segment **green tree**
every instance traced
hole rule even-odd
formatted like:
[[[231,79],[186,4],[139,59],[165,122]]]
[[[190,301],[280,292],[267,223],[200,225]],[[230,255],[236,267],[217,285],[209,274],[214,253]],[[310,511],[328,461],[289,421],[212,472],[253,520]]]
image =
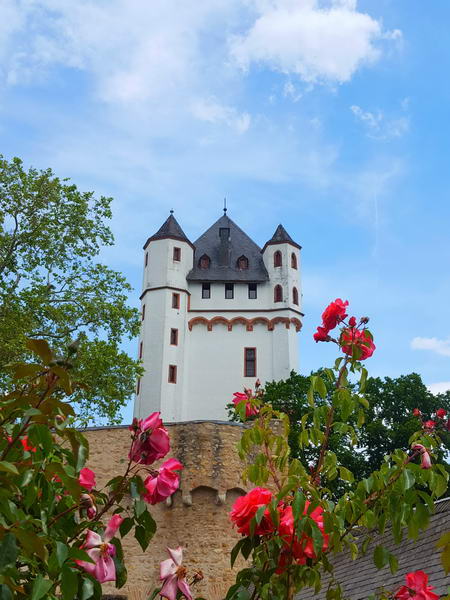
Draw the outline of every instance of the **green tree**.
[[[21,159],[15,158],[9,161],[0,156],[0,340],[0,387],[7,389],[9,382],[4,367],[8,363],[23,360],[26,337],[46,338],[58,352],[75,339],[79,341],[78,360],[72,377],[83,381],[84,387],[78,387],[72,399],[78,404],[80,421],[87,423],[95,419],[115,423],[120,421],[119,410],[132,396],[136,379],[142,370],[139,364],[120,349],[121,341],[137,336],[139,328],[139,311],[128,306],[127,297],[132,288],[121,274],[95,261],[101,247],[113,244],[113,236],[106,222],[111,218],[111,198],[94,196],[94,192],[81,192],[66,179],[60,180],[49,170],[24,169]]]
[[[351,470],[357,478],[367,477],[374,468],[380,468],[384,457],[399,448],[405,451],[409,448],[408,439],[418,428],[418,418],[412,415],[413,408],[420,408],[424,420],[430,419],[437,409],[444,408],[450,413],[450,393],[435,395],[430,392],[422,381],[420,375],[414,373],[396,378],[371,378],[367,380],[365,396],[369,403],[364,423],[358,423],[354,416],[351,423],[357,429],[359,440],[355,448],[350,437],[342,437],[337,431],[330,436],[329,447],[337,456],[340,464]],[[300,375],[292,371],[290,378],[282,381],[267,383],[264,392],[264,400],[272,405],[274,409],[285,413],[289,418],[290,423],[289,444],[292,457],[300,459],[304,464],[313,463],[316,458],[317,450],[310,447],[301,447],[299,436],[302,430],[301,419],[309,410],[307,394],[312,377]],[[439,449],[437,458],[450,471],[450,465],[445,460],[445,449]],[[329,402],[331,391],[328,380],[322,376],[328,391],[327,398],[322,402]],[[445,447],[449,448],[450,434],[443,439]],[[317,398],[317,403],[321,404],[321,399]],[[311,375],[322,375],[319,372]]]

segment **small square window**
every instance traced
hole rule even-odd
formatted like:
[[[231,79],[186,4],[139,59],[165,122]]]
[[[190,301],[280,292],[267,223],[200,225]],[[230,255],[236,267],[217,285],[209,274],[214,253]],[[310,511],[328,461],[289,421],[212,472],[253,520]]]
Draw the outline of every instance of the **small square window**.
[[[178,346],[178,329],[174,329],[172,328],[170,332],[170,345]]]
[[[181,261],[181,248],[177,247],[174,247],[173,250],[173,260],[178,262]]]
[[[225,286],[225,298],[228,299],[233,299],[234,297],[234,284],[230,283],[226,283]]]
[[[256,299],[257,297],[257,284],[255,283],[252,283],[248,284],[248,298],[251,299]]]
[[[209,299],[211,296],[211,288],[210,283],[203,283],[202,286],[202,298],[205,299]]]
[[[179,309],[180,307],[180,294],[177,293],[173,293],[172,296],[172,308]]]
[[[176,383],[177,379],[177,366],[173,365],[169,365],[168,378],[168,382],[171,383]]]

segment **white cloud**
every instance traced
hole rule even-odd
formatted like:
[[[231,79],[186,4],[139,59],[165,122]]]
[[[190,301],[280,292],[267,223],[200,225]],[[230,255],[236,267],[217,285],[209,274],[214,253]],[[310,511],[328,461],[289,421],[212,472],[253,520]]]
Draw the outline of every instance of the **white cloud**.
[[[415,337],[411,342],[411,348],[417,350],[428,350],[440,355],[446,356],[450,356],[450,339],[444,340],[439,339],[434,337],[430,338],[422,337]]]
[[[409,129],[409,117],[402,117],[390,119],[387,119],[383,113],[378,110],[375,112],[365,111],[360,107],[356,105],[352,105],[350,109],[358,120],[364,125],[367,131],[367,136],[373,139],[380,140],[386,140],[403,136]]]
[[[444,382],[446,381],[442,382],[438,382],[431,384],[427,386],[430,392],[434,394],[437,394],[444,393],[449,390],[450,390],[450,381]]]
[[[241,134],[248,130],[251,122],[251,118],[249,114],[245,112],[240,114],[234,108],[222,105],[213,99],[206,100],[204,99],[198,99],[192,103],[191,108],[192,113],[197,119],[213,123],[224,123],[234,129]]]
[[[303,81],[312,83],[321,82],[342,83],[350,80],[357,69],[362,65],[376,61],[380,55],[380,50],[376,43],[387,37],[379,22],[367,14],[357,11],[357,0],[332,0],[325,3],[318,0],[253,0],[256,19],[245,33],[234,37],[231,42],[231,52],[238,64],[244,69],[248,69],[252,63],[258,63],[286,74],[297,74]],[[393,37],[398,38],[399,32]]]

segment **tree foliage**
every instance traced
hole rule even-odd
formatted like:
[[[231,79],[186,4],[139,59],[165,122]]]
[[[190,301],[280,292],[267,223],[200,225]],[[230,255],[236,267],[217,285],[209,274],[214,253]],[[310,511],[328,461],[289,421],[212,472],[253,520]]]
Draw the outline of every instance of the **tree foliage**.
[[[367,378],[365,396],[368,403],[364,421],[358,423],[358,418],[354,416],[351,421],[358,433],[358,441],[354,447],[349,437],[343,439],[335,432],[330,437],[329,446],[336,454],[340,463],[353,472],[357,478],[367,477],[374,468],[380,468],[385,457],[397,448],[407,451],[409,437],[418,429],[418,419],[413,414],[414,408],[420,407],[425,419],[431,418],[438,408],[445,408],[450,415],[450,393],[434,395],[426,387],[418,374],[413,373],[395,378]],[[287,380],[267,383],[264,390],[264,400],[289,417],[290,425],[289,444],[292,457],[301,459],[304,464],[314,463],[318,449],[300,446],[301,419],[309,410],[307,393],[311,382],[311,376],[299,375],[293,371]],[[450,466],[446,459],[445,448],[450,449],[450,435],[443,434],[443,447],[438,450],[438,458],[450,472]],[[327,388],[327,397],[323,401],[318,397],[318,403],[329,402],[333,390],[323,372],[318,372],[311,375],[321,377]],[[337,482],[330,487],[336,488]]]
[[[80,192],[74,184],[55,176],[51,170],[25,169],[19,158],[8,161],[0,156],[0,340],[0,368],[9,363],[23,359],[26,337],[46,338],[56,350],[61,350],[77,337],[79,344],[79,360],[72,375],[86,384],[77,390],[73,399],[80,407],[78,418],[85,422],[98,418],[114,423],[120,420],[119,410],[133,394],[135,382],[142,369],[137,362],[120,349],[121,340],[135,337],[139,330],[139,311],[128,306],[128,298],[131,288],[121,274],[95,261],[101,247],[113,244],[113,237],[107,223],[111,216],[111,198],[94,196],[94,192]],[[5,390],[10,380],[2,374],[0,384]]]

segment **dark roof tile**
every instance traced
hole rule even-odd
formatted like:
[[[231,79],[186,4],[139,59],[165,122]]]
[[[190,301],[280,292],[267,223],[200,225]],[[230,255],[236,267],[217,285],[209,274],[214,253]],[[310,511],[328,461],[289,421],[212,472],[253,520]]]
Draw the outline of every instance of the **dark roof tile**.
[[[195,242],[194,267],[186,278],[191,281],[197,281],[262,282],[267,281],[269,277],[262,258],[260,247],[231,220],[228,216],[224,215],[217,221],[202,235]],[[204,269],[199,267],[199,258],[206,254],[210,259],[210,268]],[[248,260],[248,269],[238,269],[238,259],[244,255]],[[229,236],[220,235],[220,229],[229,229]]]
[[[183,231],[173,214],[170,215],[163,224],[160,228],[154,235],[150,236],[144,246],[144,250],[150,242],[155,240],[171,238],[172,239],[183,241],[187,243],[192,246],[192,244]]]
[[[267,241],[264,247],[263,252],[268,245],[284,243],[289,243],[297,248],[301,249],[301,246],[294,241],[283,226],[282,224],[279,224],[276,229],[271,239]]]

